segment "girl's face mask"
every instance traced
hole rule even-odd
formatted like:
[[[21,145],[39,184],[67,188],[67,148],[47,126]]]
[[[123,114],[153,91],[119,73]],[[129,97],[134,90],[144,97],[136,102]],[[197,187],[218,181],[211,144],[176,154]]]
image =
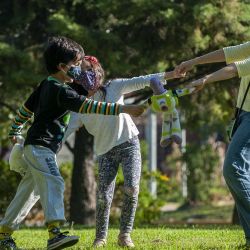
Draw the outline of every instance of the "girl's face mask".
[[[96,80],[96,76],[94,71],[92,70],[89,70],[85,71],[85,80],[86,84],[85,84],[88,89],[86,90],[90,89],[91,90],[95,89]]]
[[[76,83],[77,83],[83,86],[85,90],[90,91],[96,90],[97,86],[96,85],[96,76],[95,72],[91,69],[88,70],[82,71],[81,72],[75,79],[74,79]]]

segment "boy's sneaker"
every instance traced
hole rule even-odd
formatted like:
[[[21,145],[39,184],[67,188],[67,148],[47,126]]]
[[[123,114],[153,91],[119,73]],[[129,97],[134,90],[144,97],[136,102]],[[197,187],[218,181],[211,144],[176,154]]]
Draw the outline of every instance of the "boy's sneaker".
[[[132,248],[136,247],[135,246],[131,238],[129,233],[122,233],[124,234],[120,234],[118,237],[118,245],[122,247]]]
[[[56,232],[54,238],[48,240],[47,246],[47,250],[63,249],[74,245],[79,241],[79,237],[77,236],[67,236],[66,234],[70,233],[68,232],[61,232],[58,230],[57,234]]]
[[[16,250],[18,249],[13,238],[11,236],[9,237],[4,238],[6,239],[0,240],[0,250]]]
[[[95,239],[93,243],[93,247],[95,248],[99,248],[104,247],[107,243],[106,239]]]

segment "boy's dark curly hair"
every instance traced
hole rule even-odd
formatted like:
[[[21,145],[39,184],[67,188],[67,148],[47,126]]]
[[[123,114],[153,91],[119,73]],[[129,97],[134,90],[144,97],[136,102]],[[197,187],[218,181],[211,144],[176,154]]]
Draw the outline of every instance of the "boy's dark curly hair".
[[[45,65],[47,70],[49,74],[52,74],[58,72],[58,68],[57,67],[60,63],[64,63],[66,64],[73,60],[75,60],[80,54],[83,58],[84,56],[84,51],[81,45],[80,45],[74,41],[66,37],[62,36],[54,36],[49,38],[45,49],[44,54]]]

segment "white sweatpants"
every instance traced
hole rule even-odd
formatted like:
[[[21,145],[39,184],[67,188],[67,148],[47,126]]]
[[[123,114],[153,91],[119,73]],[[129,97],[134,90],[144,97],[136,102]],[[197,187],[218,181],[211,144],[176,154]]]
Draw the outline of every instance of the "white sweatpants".
[[[0,224],[0,226],[6,226],[14,230],[18,229],[19,225],[24,219],[40,197],[42,207],[44,211],[45,219],[46,223],[54,221],[65,221],[63,196],[64,194],[64,181],[60,174],[56,160],[56,154],[48,148],[42,146],[30,145],[24,146],[24,157],[27,164],[27,171],[25,175],[22,179],[18,187],[16,194],[7,209],[4,217]]]

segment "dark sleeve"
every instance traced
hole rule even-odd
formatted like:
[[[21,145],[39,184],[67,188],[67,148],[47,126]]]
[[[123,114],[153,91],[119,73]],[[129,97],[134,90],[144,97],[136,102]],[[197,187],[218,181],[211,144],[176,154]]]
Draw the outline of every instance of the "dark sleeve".
[[[33,116],[35,108],[35,106],[39,98],[39,93],[40,89],[38,86],[32,93],[22,106],[19,108],[11,126],[9,133],[9,138],[11,138],[14,136],[21,135],[21,132],[26,122],[30,120]]]
[[[68,86],[66,87],[64,86],[59,90],[58,95],[58,103],[59,105],[67,110],[73,111],[79,113],[84,113],[91,114],[89,113],[108,115],[119,115],[121,109],[121,105],[114,103],[100,102],[92,100],[86,97],[87,96],[80,95],[74,90]]]
[[[29,97],[25,102],[23,106],[25,107],[28,112],[34,113],[36,107],[38,103],[40,95],[41,83],[32,93]]]
[[[82,85],[78,84],[73,82],[74,83],[69,83],[68,85],[73,89],[80,95],[88,96],[86,95],[88,95],[88,91],[86,91]]]
[[[9,132],[9,137],[11,138],[14,136],[21,135],[21,132],[26,122],[30,120],[33,117],[35,109],[39,101],[40,93],[42,85],[44,81],[42,81],[31,94],[21,107],[19,108],[17,113],[12,124],[11,123],[11,128]]]

